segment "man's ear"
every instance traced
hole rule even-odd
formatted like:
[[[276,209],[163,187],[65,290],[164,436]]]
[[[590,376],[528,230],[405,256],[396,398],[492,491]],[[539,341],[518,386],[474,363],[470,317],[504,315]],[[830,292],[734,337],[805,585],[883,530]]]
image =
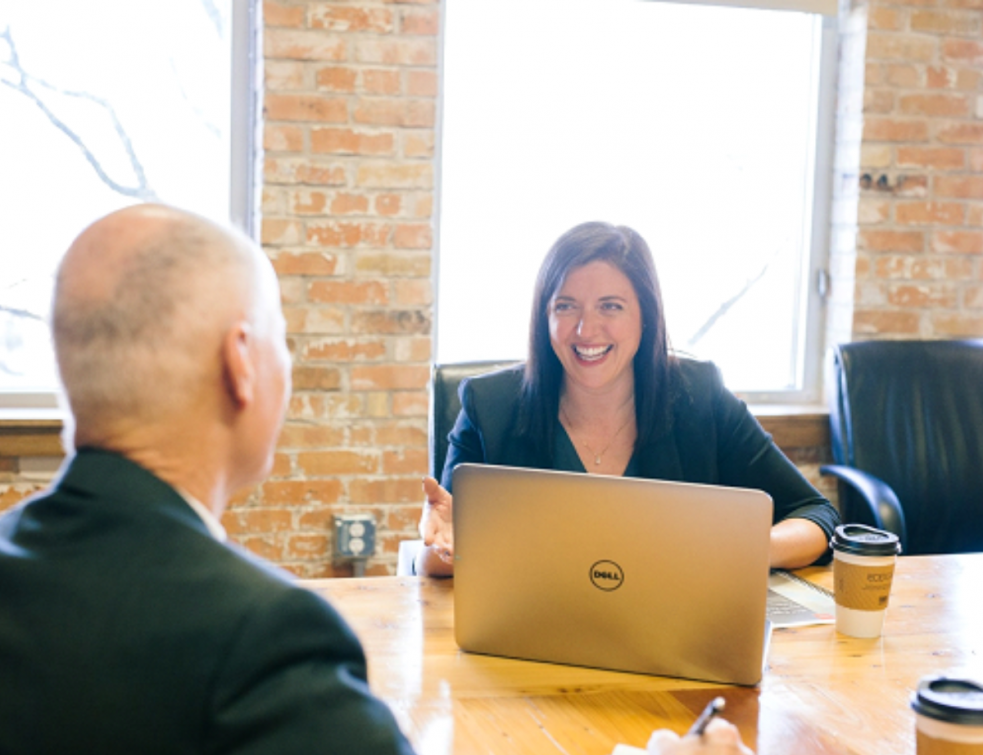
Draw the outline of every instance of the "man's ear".
[[[252,403],[255,396],[255,370],[250,351],[252,336],[250,325],[244,321],[236,321],[226,333],[222,342],[222,354],[223,370],[227,388],[230,397],[237,407],[242,408]]]

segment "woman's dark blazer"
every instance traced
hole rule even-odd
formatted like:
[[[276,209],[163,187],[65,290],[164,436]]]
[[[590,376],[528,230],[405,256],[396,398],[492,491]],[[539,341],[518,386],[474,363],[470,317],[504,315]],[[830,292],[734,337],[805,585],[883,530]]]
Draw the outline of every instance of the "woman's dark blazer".
[[[829,537],[840,520],[837,512],[782,453],[743,403],[724,387],[720,373],[712,363],[679,358],[674,384],[670,425],[645,447],[636,448],[634,457],[639,477],[765,490],[774,500],[774,522],[793,517],[814,521]],[[459,391],[462,409],[449,437],[448,452],[441,483],[448,490],[453,491],[453,468],[467,462],[553,470],[552,450],[545,444],[536,444],[517,432],[523,364],[512,368],[462,381]]]
[[[51,491],[0,516],[0,754],[83,753],[142,755],[182,753],[412,755],[387,706],[370,694],[363,651],[349,627],[328,603],[281,572],[239,548],[216,542],[196,513],[175,490],[143,468],[114,453],[82,449]]]

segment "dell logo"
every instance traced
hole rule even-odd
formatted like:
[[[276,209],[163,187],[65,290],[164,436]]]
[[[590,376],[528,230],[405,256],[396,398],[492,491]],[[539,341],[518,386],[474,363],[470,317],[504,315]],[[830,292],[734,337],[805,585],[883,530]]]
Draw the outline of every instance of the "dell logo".
[[[590,568],[589,576],[594,586],[601,590],[610,592],[619,588],[624,583],[624,575],[620,566],[613,561],[605,560],[594,563]]]

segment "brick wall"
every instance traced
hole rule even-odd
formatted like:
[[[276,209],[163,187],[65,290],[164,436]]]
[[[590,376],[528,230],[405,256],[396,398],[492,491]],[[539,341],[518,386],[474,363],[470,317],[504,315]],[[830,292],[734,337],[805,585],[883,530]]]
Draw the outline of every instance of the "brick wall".
[[[351,573],[330,563],[332,520],[336,512],[373,513],[380,526],[380,556],[369,564],[368,574],[392,572],[398,540],[414,536],[421,500],[419,479],[426,469],[426,393],[432,317],[432,229],[439,6],[437,0],[308,2],[281,0],[264,4],[265,111],[262,240],[280,275],[295,364],[295,392],[271,480],[235,499],[224,520],[231,534],[257,553],[308,577]],[[843,5],[832,233],[832,304],[827,324],[828,339],[983,335],[980,255],[983,249],[983,122],[979,118],[982,0],[910,0],[911,6],[877,0]],[[51,470],[36,459],[0,458],[0,510],[42,485]],[[785,448],[808,476],[832,495],[831,484],[818,480],[817,466],[828,459],[828,446]]]
[[[379,526],[379,557],[370,563],[368,574],[393,571],[398,540],[414,536],[422,496],[420,479],[427,469],[427,384],[431,351],[432,304],[431,265],[439,5],[435,2],[268,2],[264,4],[265,29],[264,178],[261,239],[280,276],[294,366],[294,394],[272,478],[250,494],[236,499],[223,520],[230,533],[254,551],[306,577],[351,573],[349,568],[330,564],[333,515],[348,512],[373,514]]]
[[[981,258],[983,251],[983,56],[983,4],[976,0],[871,0],[868,10],[864,104],[853,330],[855,338],[927,338],[978,337],[983,335],[983,296]]]

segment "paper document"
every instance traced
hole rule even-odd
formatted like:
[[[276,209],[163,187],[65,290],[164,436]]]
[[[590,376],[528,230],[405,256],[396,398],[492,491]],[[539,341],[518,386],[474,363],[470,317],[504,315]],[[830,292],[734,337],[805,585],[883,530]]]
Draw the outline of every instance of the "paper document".
[[[784,570],[775,570],[770,573],[767,603],[767,616],[775,628],[822,624],[831,624],[835,622],[835,601],[831,592],[792,573]]]

